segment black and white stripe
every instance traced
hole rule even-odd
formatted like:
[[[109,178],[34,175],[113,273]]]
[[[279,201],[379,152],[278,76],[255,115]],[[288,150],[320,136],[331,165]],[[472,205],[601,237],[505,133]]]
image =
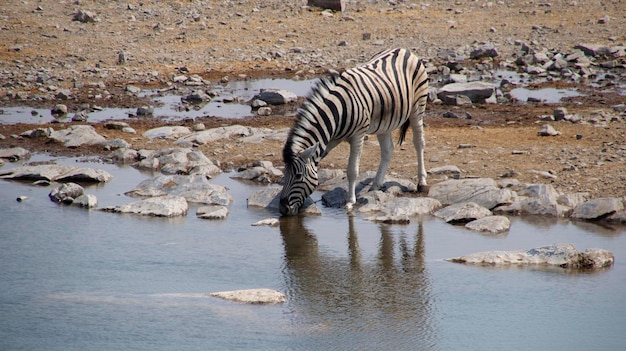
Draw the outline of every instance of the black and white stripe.
[[[401,128],[400,139],[402,143],[409,126],[413,131],[413,140],[418,156],[418,177],[420,186],[426,186],[426,176],[423,159],[424,138],[422,120],[428,93],[428,80],[423,61],[406,49],[392,49],[377,54],[369,62],[320,81],[299,110],[295,124],[291,130],[283,150],[285,169],[283,181],[284,186],[280,196],[281,214],[290,215],[297,213],[304,201],[317,186],[317,168],[321,159],[343,140],[351,144],[348,166],[349,189],[347,207],[351,208],[356,200],[354,191],[364,137],[368,134],[378,135],[381,151],[381,160],[373,187],[381,187],[393,150],[392,131]]]

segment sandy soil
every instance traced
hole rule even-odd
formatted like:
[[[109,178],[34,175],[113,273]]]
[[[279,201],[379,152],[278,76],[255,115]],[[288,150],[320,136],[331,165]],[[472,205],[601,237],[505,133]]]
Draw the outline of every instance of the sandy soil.
[[[554,1],[547,3],[528,1],[397,1],[395,7],[386,2],[349,1],[346,13],[329,15],[303,6],[303,1],[95,1],[62,1],[58,3],[9,0],[0,5],[0,106],[24,105],[53,107],[59,100],[16,100],[8,96],[17,91],[36,93],[62,88],[71,88],[75,98],[63,102],[73,109],[83,103],[123,107],[137,107],[147,102],[123,90],[127,84],[158,88],[171,85],[173,76],[182,72],[199,75],[215,83],[226,76],[229,80],[274,76],[310,78],[353,66],[386,47],[405,46],[435,64],[440,49],[465,50],[477,42],[493,42],[503,59],[511,58],[517,40],[532,43],[537,47],[567,51],[579,43],[617,45],[626,41],[626,6],[620,1]],[[625,100],[624,96],[605,92],[600,93],[587,86],[554,82],[543,85],[576,87],[587,96],[565,100],[558,105],[510,103],[456,107],[430,104],[426,118],[426,169],[453,164],[462,169],[462,176],[499,178],[506,174],[528,183],[552,183],[562,192],[587,191],[594,197],[626,196],[626,123],[617,121],[601,127],[590,124],[550,122],[562,135],[540,138],[538,116],[551,114],[556,106],[565,106],[570,112],[589,118]],[[199,147],[207,156],[225,165],[240,165],[263,158],[281,166],[282,143],[243,144],[233,140]],[[35,125],[0,125],[0,147],[20,146],[35,152],[48,152],[64,155],[96,155],[107,153],[96,147],[68,149],[50,142],[10,137]],[[165,123],[158,119],[135,119],[127,121],[139,133],[132,135],[106,129],[99,123],[92,124],[107,138],[124,138],[136,148],[154,149],[173,146],[172,141],[152,140],[140,136],[145,130]],[[252,117],[241,120],[222,119],[208,116],[177,124],[190,126],[201,121],[209,128],[222,125],[239,124],[277,128],[291,126],[293,119],[285,116]],[[389,173],[413,179],[416,171],[415,151],[409,142],[396,149]],[[378,162],[378,148],[373,137],[366,143],[361,170],[375,170]],[[344,168],[349,147],[343,144],[322,161],[322,167]],[[93,11],[98,19],[93,24],[71,21],[77,10]],[[449,119],[441,117],[448,110],[460,115],[471,114],[472,119]],[[533,171],[551,172],[555,178],[547,178]],[[433,174],[429,180],[431,184],[444,178]],[[126,62],[118,63],[120,51],[125,53]],[[62,129],[69,124],[53,124],[54,129]],[[371,33],[371,39],[363,40],[363,33]],[[471,148],[458,148],[462,144],[471,144]],[[104,82],[103,89],[93,82]]]

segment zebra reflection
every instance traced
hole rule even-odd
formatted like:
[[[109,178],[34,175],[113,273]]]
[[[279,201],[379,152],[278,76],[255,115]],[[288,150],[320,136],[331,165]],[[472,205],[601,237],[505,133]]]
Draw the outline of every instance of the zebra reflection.
[[[414,238],[404,233],[396,233],[390,225],[379,225],[380,237],[374,257],[360,248],[354,216],[349,216],[347,235],[347,256],[324,248],[319,242],[314,232],[310,230],[307,221],[312,219],[302,216],[280,218],[280,228],[285,252],[283,269],[289,297],[288,308],[298,323],[303,323],[317,342],[333,341],[332,348],[339,349],[343,347],[337,343],[345,339],[346,347],[370,349],[378,344],[386,349],[406,349],[419,343],[420,346],[434,346],[436,336],[434,322],[430,282],[424,259],[424,244],[423,225],[419,224]]]

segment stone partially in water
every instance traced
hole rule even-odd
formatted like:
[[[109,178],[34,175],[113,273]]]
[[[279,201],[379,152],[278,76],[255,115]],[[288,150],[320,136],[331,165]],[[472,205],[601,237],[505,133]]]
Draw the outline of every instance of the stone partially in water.
[[[85,145],[97,145],[106,142],[105,138],[97,133],[94,127],[87,125],[74,125],[66,129],[52,132],[49,138],[64,144],[66,147],[73,148]]]
[[[472,202],[467,202],[465,203],[457,203],[441,209],[434,213],[435,216],[443,219],[449,223],[466,223],[485,217],[492,215],[491,211],[484,207]]]
[[[47,165],[25,166],[18,167],[5,171],[0,171],[0,178],[10,179],[31,180],[37,180],[56,181],[63,182],[67,181],[90,182],[106,182],[113,178],[108,172],[98,169],[52,164],[54,165]]]
[[[215,205],[209,206],[203,206],[198,208],[196,212],[196,217],[203,219],[212,219],[210,220],[219,219],[223,219],[227,218],[229,212],[227,206]]]
[[[30,157],[30,152],[27,150],[23,148],[19,147],[14,147],[12,148],[8,148],[0,149],[0,159],[5,159],[11,161],[9,162],[14,162],[20,160],[26,159]]]
[[[479,178],[477,179],[463,179],[459,180],[453,179],[447,180],[436,184],[430,187],[428,196],[438,200],[444,205],[466,202],[473,202],[486,208],[491,209],[502,204],[507,204],[511,202],[513,194],[509,189],[500,189],[492,178]]]
[[[286,297],[283,293],[269,289],[247,289],[243,290],[238,290],[209,293],[208,296],[216,297],[231,301],[250,304],[276,304],[286,302]]]
[[[609,267],[613,265],[614,261],[614,256],[611,252],[600,249],[588,249],[583,252],[578,251],[572,244],[558,244],[550,246],[536,248],[528,250],[506,251],[490,251],[452,258],[446,260],[452,262],[459,263],[485,265],[548,265],[574,269],[596,269]]]
[[[53,189],[49,194],[49,198],[54,202],[59,203],[64,203],[68,204],[73,202],[77,198],[84,194],[84,188],[76,183],[69,182],[62,185],[58,187]]]
[[[220,185],[210,183],[206,177],[199,175],[190,176],[180,175],[160,175],[155,177],[147,179],[143,181],[133,189],[125,193],[125,195],[132,196],[149,196],[154,197],[168,195],[182,196],[189,202],[211,205],[217,205],[228,206],[233,200],[226,188]]]
[[[482,218],[472,221],[466,224],[465,227],[469,229],[481,232],[486,232],[494,234],[504,232],[510,229],[511,224],[509,218],[505,216],[487,216]]]
[[[136,214],[145,216],[172,217],[183,216],[187,214],[188,208],[188,204],[184,197],[180,196],[173,196],[167,195],[165,196],[155,197],[111,208],[110,206],[102,210],[120,213]]]
[[[624,210],[624,205],[620,198],[597,198],[585,202],[575,207],[571,217],[577,219],[581,219],[590,220],[599,219],[618,212]]]

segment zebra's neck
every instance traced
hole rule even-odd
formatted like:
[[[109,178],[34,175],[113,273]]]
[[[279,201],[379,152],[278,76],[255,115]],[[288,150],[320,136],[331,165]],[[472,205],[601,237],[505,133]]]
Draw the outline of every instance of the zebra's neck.
[[[337,119],[345,117],[340,115],[342,112],[334,113],[327,109],[326,98],[335,87],[336,83],[336,77],[321,79],[313,89],[313,91],[298,111],[295,124],[290,133],[283,151],[283,157],[286,162],[292,159],[305,150],[317,143],[318,147],[314,155],[313,159],[316,164],[325,156],[329,143],[333,141],[336,128]]]

